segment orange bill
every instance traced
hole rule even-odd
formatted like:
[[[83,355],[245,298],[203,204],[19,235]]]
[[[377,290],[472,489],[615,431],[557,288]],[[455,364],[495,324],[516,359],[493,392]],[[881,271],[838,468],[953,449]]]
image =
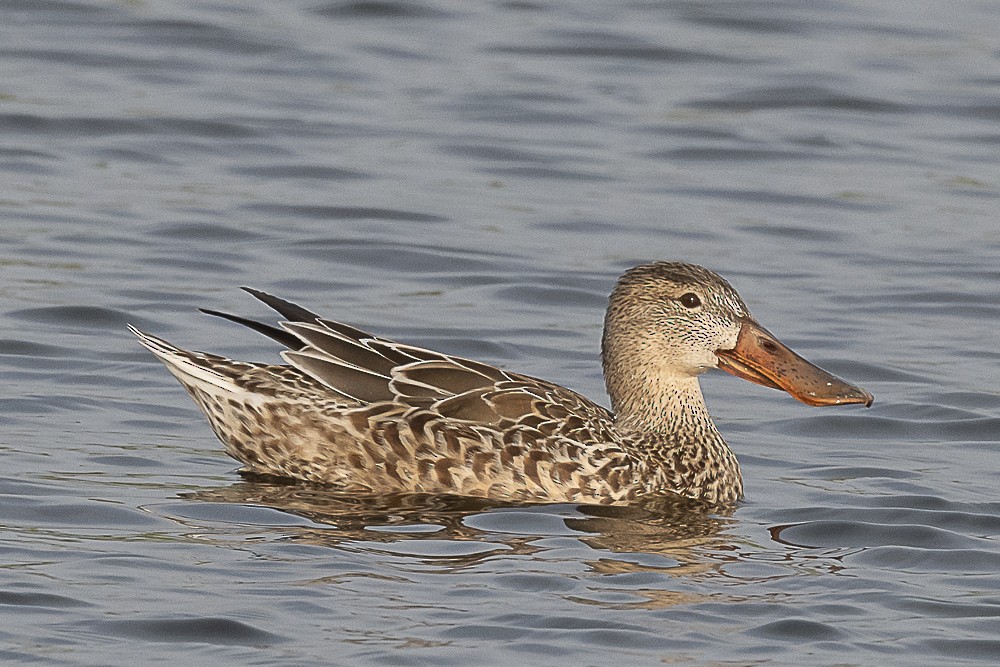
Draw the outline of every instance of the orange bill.
[[[746,320],[742,326],[735,348],[728,350],[718,350],[719,367],[733,375],[769,387],[784,390],[799,401],[814,406],[852,404],[872,405],[874,398],[870,393],[835,376],[810,363],[781,343],[768,331],[752,320]]]

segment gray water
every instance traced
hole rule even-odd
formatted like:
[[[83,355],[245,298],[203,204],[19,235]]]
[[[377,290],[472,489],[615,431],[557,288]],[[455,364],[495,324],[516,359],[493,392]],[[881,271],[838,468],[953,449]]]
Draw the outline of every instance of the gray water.
[[[995,664],[1000,658],[1000,337],[1000,38],[1000,5],[990,2],[364,2],[0,0],[0,377],[0,659],[11,664],[420,665]],[[716,420],[741,459],[748,497],[731,515],[706,515],[676,507],[504,506],[441,498],[350,499],[303,486],[242,478],[178,384],[124,330],[128,321],[182,345],[245,359],[276,361],[275,344],[196,311],[197,306],[261,316],[265,310],[236,287],[253,285],[374,332],[555,380],[604,402],[597,352],[606,295],[622,269],[650,259],[682,259],[710,266],[735,283],[760,321],[804,356],[875,393],[875,407],[810,409],[777,392],[711,372],[703,383]]]

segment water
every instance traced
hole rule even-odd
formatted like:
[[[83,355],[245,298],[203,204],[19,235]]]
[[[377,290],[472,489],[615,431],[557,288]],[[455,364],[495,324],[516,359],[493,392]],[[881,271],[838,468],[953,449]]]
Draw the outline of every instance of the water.
[[[0,238],[2,242],[0,546],[0,658],[9,663],[75,665],[190,664],[994,664],[1000,656],[999,352],[1000,295],[998,10],[993,3],[657,3],[129,2],[5,0],[0,31]],[[704,382],[711,408],[742,462],[748,500],[728,516],[709,516],[681,507],[500,506],[446,498],[394,498],[363,502],[266,480],[241,479],[180,387],[124,330],[127,321],[186,346],[256,360],[277,359],[269,341],[199,314],[195,307],[264,314],[237,286],[254,285],[384,335],[496,363],[604,397],[596,355],[606,294],[623,268],[650,259],[684,259],[716,268],[736,285],[762,323],[805,356],[874,392],[874,408],[809,409],[782,395],[715,372]]]

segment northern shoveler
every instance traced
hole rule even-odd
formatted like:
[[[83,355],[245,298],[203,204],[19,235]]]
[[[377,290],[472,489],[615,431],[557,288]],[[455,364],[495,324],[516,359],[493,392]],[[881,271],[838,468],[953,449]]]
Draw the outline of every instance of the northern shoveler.
[[[286,318],[278,327],[217,311],[203,311],[251,327],[289,348],[280,354],[288,365],[255,364],[184,349],[129,327],[191,394],[231,456],[243,463],[247,471],[327,484],[340,491],[374,495],[407,492],[458,494],[504,500],[551,502],[626,503],[644,495],[672,493],[713,504],[731,504],[743,496],[739,464],[709,416],[699,384],[699,374],[716,367],[755,383],[783,390],[808,405],[872,404],[873,395],[812,365],[787,348],[752,318],[742,299],[725,279],[702,267],[678,262],[657,262],[632,268],[620,278],[610,297],[602,343],[603,369],[613,412],[562,386],[486,364],[388,340],[322,317],[270,294],[243,288]]]

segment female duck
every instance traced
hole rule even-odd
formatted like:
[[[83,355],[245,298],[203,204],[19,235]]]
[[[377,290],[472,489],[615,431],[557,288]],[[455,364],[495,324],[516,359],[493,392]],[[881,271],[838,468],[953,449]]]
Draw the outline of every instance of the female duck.
[[[161,339],[130,328],[191,394],[231,456],[245,464],[245,470],[332,485],[339,491],[366,494],[421,492],[547,502],[624,503],[643,495],[672,493],[713,504],[731,504],[743,495],[738,462],[709,417],[697,376],[714,366],[758,384],[783,390],[809,405],[872,404],[872,395],[831,375],[796,355],[756,322],[735,290],[720,276],[702,267],[676,262],[658,262],[629,269],[611,293],[602,342],[602,361],[613,412],[562,386],[478,362],[378,338],[257,290],[246,290],[285,317],[279,328],[228,314],[204,311],[251,327],[290,348],[281,353],[288,366],[247,363],[178,348]]]

